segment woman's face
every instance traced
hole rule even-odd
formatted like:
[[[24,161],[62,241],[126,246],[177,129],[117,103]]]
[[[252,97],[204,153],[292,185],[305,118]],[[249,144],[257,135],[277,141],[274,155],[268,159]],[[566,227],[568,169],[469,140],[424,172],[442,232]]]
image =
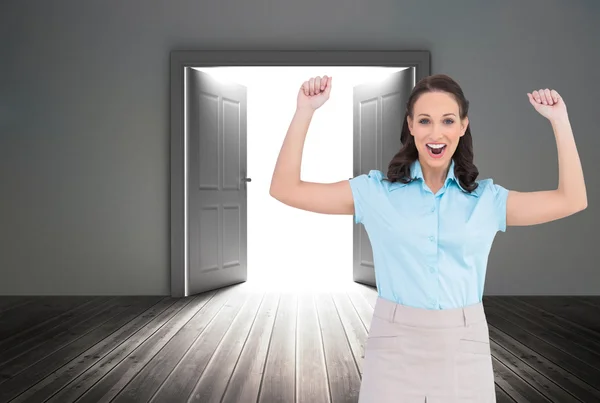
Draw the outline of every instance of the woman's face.
[[[460,139],[464,134],[468,125],[468,117],[461,123],[459,112],[459,105],[450,94],[442,92],[428,92],[421,95],[415,104],[413,113],[414,121],[408,116],[408,125],[419,153],[420,162],[434,168],[439,168],[448,166]]]

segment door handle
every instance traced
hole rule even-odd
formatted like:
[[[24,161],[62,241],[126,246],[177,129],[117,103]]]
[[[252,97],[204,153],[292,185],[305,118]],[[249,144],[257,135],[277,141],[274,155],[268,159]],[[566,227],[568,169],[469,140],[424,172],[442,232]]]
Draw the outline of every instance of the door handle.
[[[251,182],[251,178],[243,178],[243,181],[246,182]]]

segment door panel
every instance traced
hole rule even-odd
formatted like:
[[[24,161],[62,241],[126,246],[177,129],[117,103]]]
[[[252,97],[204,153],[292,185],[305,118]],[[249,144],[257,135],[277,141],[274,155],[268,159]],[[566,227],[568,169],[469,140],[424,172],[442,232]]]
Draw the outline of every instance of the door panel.
[[[409,68],[392,74],[383,80],[371,83],[365,83],[354,87],[353,98],[353,123],[354,155],[353,172],[354,176],[368,173],[371,169],[380,170],[386,176],[389,163],[401,147],[400,136],[406,107],[406,103],[415,83],[415,68]],[[353,232],[353,278],[355,282],[376,286],[372,247],[367,232],[362,224],[355,224]]]
[[[188,223],[189,243],[188,247],[189,265],[186,295],[191,295],[246,281],[247,277],[247,184],[246,180],[247,162],[247,91],[245,87],[236,83],[216,80],[207,73],[191,68],[186,68],[187,103],[186,108],[186,125],[188,132],[187,156],[188,178]]]

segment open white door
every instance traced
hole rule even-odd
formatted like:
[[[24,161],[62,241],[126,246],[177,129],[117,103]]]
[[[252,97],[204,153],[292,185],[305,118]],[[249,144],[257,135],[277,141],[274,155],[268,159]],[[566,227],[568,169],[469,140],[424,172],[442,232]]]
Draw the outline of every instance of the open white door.
[[[372,169],[383,171],[384,177],[387,173],[388,164],[401,147],[400,137],[402,128],[406,105],[409,96],[415,84],[415,68],[409,68],[392,74],[383,80],[371,83],[365,83],[355,87],[353,93],[353,119],[354,127],[353,131],[354,149],[353,176],[357,176],[368,173]],[[353,278],[355,282],[376,286],[372,248],[367,232],[362,224],[355,224],[353,232]]]
[[[239,84],[215,79],[208,74],[188,66],[185,70],[186,86],[185,122],[187,133],[187,179],[187,218],[186,222],[188,238],[186,253],[187,262],[185,295],[191,295],[247,281],[247,182],[251,180],[247,176],[247,88]]]

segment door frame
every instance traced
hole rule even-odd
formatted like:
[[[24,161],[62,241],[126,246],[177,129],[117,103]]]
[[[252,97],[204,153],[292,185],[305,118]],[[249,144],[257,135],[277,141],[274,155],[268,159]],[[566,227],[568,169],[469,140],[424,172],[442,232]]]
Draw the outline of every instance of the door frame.
[[[187,133],[184,126],[185,87],[183,70],[187,67],[252,67],[262,66],[267,67],[280,66],[284,67],[307,66],[384,67],[414,67],[417,82],[431,74],[431,56],[429,51],[423,50],[408,51],[386,50],[314,50],[310,51],[298,50],[175,50],[170,53],[170,231],[170,259],[171,297],[184,297],[186,292],[186,280],[189,273],[188,238],[185,224],[188,220],[187,207],[187,177],[186,156]]]

